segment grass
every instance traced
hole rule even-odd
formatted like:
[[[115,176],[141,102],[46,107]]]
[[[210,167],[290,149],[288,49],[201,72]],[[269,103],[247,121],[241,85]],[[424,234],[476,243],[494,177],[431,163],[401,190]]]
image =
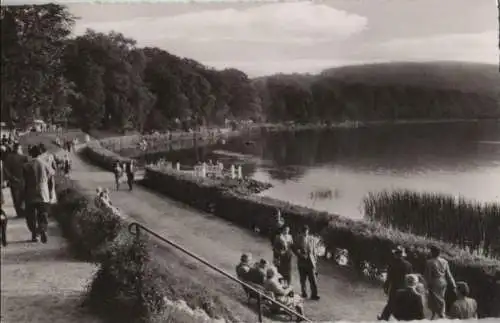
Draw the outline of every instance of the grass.
[[[364,200],[365,217],[372,221],[380,223],[385,226],[395,228],[402,231],[447,242],[471,251],[499,258],[500,254],[500,203],[481,203],[466,200],[462,198],[458,199],[453,196],[430,193],[421,193],[404,190],[400,191],[373,193],[369,194]]]

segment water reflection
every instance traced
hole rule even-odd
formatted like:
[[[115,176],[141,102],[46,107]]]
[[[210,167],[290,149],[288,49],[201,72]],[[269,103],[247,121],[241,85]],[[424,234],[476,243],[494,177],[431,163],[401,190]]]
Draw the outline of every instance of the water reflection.
[[[220,143],[212,147],[202,147],[192,150],[168,153],[167,159],[193,164],[201,160],[216,159],[226,164],[242,165],[244,175],[273,183],[275,187],[263,194],[308,206],[361,219],[360,202],[369,191],[401,188],[448,193],[485,201],[498,200],[499,190],[495,183],[500,183],[500,143],[500,124],[496,122],[474,123],[394,125],[349,129],[272,133],[266,133],[258,137],[248,137],[231,139],[224,144]],[[335,193],[333,199],[311,199],[310,194],[317,187],[328,189]],[[221,155],[220,151],[231,152],[230,156]],[[157,158],[166,154],[157,154],[148,158]],[[248,159],[248,155],[258,157]]]

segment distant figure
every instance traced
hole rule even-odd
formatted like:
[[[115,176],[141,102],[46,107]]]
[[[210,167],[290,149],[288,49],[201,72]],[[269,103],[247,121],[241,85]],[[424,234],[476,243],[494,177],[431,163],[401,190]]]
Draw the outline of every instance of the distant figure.
[[[473,298],[468,297],[470,292],[468,284],[465,282],[456,282],[457,300],[453,303],[451,307],[448,315],[450,319],[472,319],[478,317],[477,312],[477,303]]]
[[[311,300],[320,300],[317,288],[317,257],[318,253],[316,249],[316,243],[313,237],[309,235],[309,226],[304,226],[301,237],[299,237],[294,245],[295,252],[297,256],[297,263],[300,279],[301,291],[301,295],[303,298],[307,298],[306,281],[309,281],[311,292]]]
[[[391,304],[396,293],[400,289],[405,287],[405,279],[406,275],[411,274],[413,270],[411,265],[408,261],[404,259],[405,255],[405,249],[399,246],[392,251],[393,255],[393,259],[389,266],[387,274],[387,278],[384,284],[384,291],[388,296],[388,301],[381,314],[378,319],[388,321],[392,313]]]
[[[391,305],[392,309],[392,314],[397,320],[404,321],[421,320],[425,319],[423,299],[416,289],[418,284],[418,278],[414,275],[410,274],[405,276],[405,287],[402,289],[400,289],[395,293],[393,301]]]
[[[280,233],[281,229],[285,224],[283,217],[282,217],[280,209],[276,209],[276,211],[274,214],[274,216],[270,225],[269,232],[269,236],[271,244],[274,244],[274,242],[276,238]]]
[[[56,171],[40,158],[41,154],[38,146],[32,148],[31,154],[32,160],[25,164],[24,169],[26,208],[26,218],[28,227],[32,235],[32,242],[38,242],[38,235],[40,236],[42,243],[47,243],[48,207],[54,198],[52,195],[54,191],[54,175]]]
[[[445,318],[445,304],[446,306],[445,298],[448,285],[449,283],[455,291],[456,287],[455,281],[451,273],[448,262],[440,256],[440,250],[435,246],[431,246],[431,258],[426,262],[425,276],[428,286],[429,291],[428,300],[428,306],[432,313],[432,320],[436,317],[441,318]]]
[[[251,282],[262,286],[266,278],[266,272],[268,268],[268,264],[266,260],[265,259],[261,259],[258,263],[254,263],[256,264],[250,269],[248,276]]]
[[[101,195],[102,193],[102,189],[101,187],[97,187],[96,190],[96,195],[94,199],[94,203],[97,208],[101,208],[103,206],[102,203]]]
[[[129,187],[129,189],[131,192],[133,188],[134,178],[135,168],[133,159],[132,161],[131,159],[127,164],[126,162],[125,170],[127,178],[127,183]]]
[[[275,256],[275,261],[274,265],[277,267],[278,271],[283,277],[289,286],[291,283],[291,277],[292,257],[292,253],[293,239],[290,233],[290,228],[286,225],[281,228],[281,232],[275,239],[273,253]]]
[[[19,143],[13,144],[13,149],[12,153],[8,154],[5,160],[4,169],[5,178],[9,183],[12,198],[17,217],[24,217],[24,205],[25,201],[24,192],[24,178],[23,169],[24,165],[28,162],[29,158],[22,153],[22,147]]]
[[[120,184],[120,180],[123,175],[123,170],[119,162],[116,162],[114,166],[113,171],[115,177],[116,189],[119,190]]]
[[[69,175],[71,168],[71,160],[68,155],[69,154],[65,154],[64,159],[63,169],[64,173],[65,176],[69,176]]]

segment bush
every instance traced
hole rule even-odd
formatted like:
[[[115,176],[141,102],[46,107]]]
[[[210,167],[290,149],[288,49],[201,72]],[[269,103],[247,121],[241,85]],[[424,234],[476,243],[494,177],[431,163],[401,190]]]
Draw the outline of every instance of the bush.
[[[124,220],[114,214],[95,207],[92,199],[82,194],[80,188],[72,181],[64,177],[57,177],[56,185],[59,201],[52,211],[70,244],[80,258],[97,263],[99,268],[90,284],[85,304],[111,322],[164,322],[168,313],[168,320],[173,321],[171,310],[167,313],[163,313],[168,298],[176,300],[183,299],[191,306],[201,308],[212,318],[221,317],[230,322],[237,321],[227,306],[221,302],[219,298],[201,285],[187,279],[178,277],[175,272],[170,272],[161,266],[151,257],[152,251],[150,242],[144,238],[138,239],[129,233]],[[185,314],[182,319],[186,321]]]

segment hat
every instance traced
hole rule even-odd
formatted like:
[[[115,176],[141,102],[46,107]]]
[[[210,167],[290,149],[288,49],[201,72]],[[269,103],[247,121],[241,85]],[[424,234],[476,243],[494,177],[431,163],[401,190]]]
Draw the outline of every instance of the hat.
[[[259,264],[259,265],[264,266],[268,265],[267,264],[267,260],[263,259],[260,259]]]
[[[417,276],[413,274],[409,274],[405,276],[405,282],[407,287],[416,287],[419,281]]]
[[[397,246],[396,248],[392,250],[392,252],[394,255],[398,255],[405,256],[405,249],[401,246]]]

